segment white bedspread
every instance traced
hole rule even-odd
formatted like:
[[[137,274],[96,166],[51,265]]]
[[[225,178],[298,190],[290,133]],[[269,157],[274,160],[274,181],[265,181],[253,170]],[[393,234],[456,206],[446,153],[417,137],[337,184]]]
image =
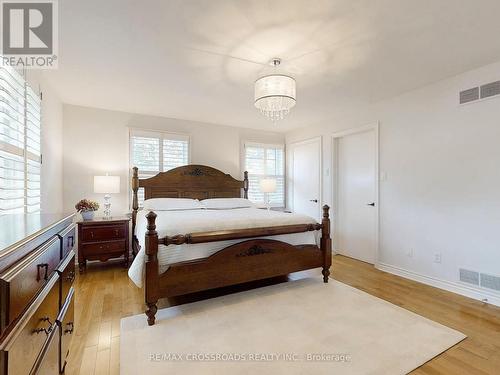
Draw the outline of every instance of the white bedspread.
[[[239,229],[286,225],[316,223],[314,219],[308,216],[290,213],[285,213],[254,208],[239,208],[241,209],[218,210],[207,210],[157,211],[156,225],[159,238],[174,235],[209,231]],[[243,240],[231,240],[208,243],[159,246],[158,257],[160,268],[160,273],[168,270],[168,265],[173,263],[207,257],[224,248]],[[136,233],[141,249],[134,260],[128,272],[129,276],[138,287],[142,287],[144,274],[145,253],[144,246],[147,223],[145,217],[149,211],[140,210],[137,215]],[[320,235],[318,231],[307,232],[265,237],[266,238],[275,239],[295,245],[304,244],[318,244]]]

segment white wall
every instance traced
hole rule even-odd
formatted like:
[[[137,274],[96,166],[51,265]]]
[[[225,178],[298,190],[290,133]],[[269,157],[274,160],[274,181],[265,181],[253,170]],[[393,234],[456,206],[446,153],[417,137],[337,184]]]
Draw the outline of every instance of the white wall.
[[[42,105],[42,130],[41,137],[42,159],[43,157],[41,172],[42,176],[41,185],[41,210],[45,213],[59,213],[63,211],[63,164],[62,159],[63,155],[62,151],[63,129],[63,105],[55,91],[47,84],[43,76],[43,72],[38,70],[29,70],[27,73],[27,80],[33,89],[37,92],[41,90],[43,94]]]
[[[64,105],[64,210],[73,210],[76,202],[84,197],[100,201],[102,208],[103,196],[93,193],[93,175],[107,173],[121,176],[121,193],[112,196],[112,209],[114,216],[128,212],[129,165],[129,127],[186,133],[190,136],[191,162],[213,166],[237,178],[242,176],[240,165],[240,145],[242,140],[247,140],[259,142],[284,143],[285,139],[283,134],[174,119],[142,115],[69,105]]]
[[[323,135],[324,202],[331,204],[332,192],[331,178],[324,175],[331,169],[331,133],[380,121],[380,171],[386,173],[388,179],[380,182],[380,244],[379,261],[384,269],[478,298],[488,297],[491,302],[500,303],[500,293],[470,290],[458,282],[458,268],[461,267],[500,276],[500,149],[500,97],[462,106],[458,106],[458,93],[462,90],[500,79],[500,62],[498,62],[373,105],[333,119],[329,122],[306,127],[287,134],[287,144],[318,135]],[[433,263],[433,259],[436,252],[442,253],[442,264]],[[410,248],[414,250],[413,259],[406,254]]]

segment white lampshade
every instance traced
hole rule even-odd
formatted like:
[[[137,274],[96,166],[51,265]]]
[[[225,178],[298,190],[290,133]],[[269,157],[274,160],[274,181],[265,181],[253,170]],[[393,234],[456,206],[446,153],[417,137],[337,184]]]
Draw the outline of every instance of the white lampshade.
[[[260,182],[260,188],[263,193],[271,193],[275,192],[277,187],[277,183],[276,179],[268,178],[266,179],[262,179]]]
[[[107,176],[94,176],[94,192],[97,193],[111,194],[114,193],[120,193],[120,176],[111,176],[105,175]]]
[[[296,102],[296,80],[289,76],[280,74],[274,74],[259,78],[255,83],[254,100],[255,107],[257,107],[262,113],[273,121],[281,120],[289,113],[291,108],[295,106]]]

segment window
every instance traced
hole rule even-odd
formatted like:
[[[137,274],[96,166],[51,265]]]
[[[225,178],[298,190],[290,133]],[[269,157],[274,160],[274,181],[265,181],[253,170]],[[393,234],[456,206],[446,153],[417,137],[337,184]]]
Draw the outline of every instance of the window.
[[[285,190],[284,167],[284,145],[278,145],[251,143],[246,142],[244,145],[244,160],[245,169],[249,175],[249,189],[248,196],[251,201],[261,204],[269,201],[271,206],[276,207],[285,207]],[[260,181],[265,178],[275,178],[277,187],[276,192],[272,193],[262,193],[260,187]]]
[[[130,161],[131,167],[137,167],[139,172],[139,178],[146,178],[151,177],[159,173],[181,166],[189,164],[189,136],[180,134],[176,134],[163,132],[147,131],[136,129],[130,129]],[[138,192],[139,204],[141,206],[144,199],[144,193],[141,187]]]
[[[41,99],[28,85],[20,74],[8,67],[0,67],[0,214],[40,212],[41,182]]]

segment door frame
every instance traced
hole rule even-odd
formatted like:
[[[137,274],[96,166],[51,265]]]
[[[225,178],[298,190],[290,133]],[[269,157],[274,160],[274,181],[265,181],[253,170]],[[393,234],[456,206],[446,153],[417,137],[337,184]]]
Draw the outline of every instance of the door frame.
[[[323,192],[323,177],[322,173],[323,157],[323,136],[315,136],[317,137],[308,138],[304,140],[297,141],[287,144],[288,162],[287,185],[289,188],[288,200],[289,208],[293,211],[294,194],[293,177],[293,167],[294,159],[293,154],[294,148],[298,146],[316,142],[319,142],[319,149],[318,151],[319,163],[318,167],[319,177],[318,218],[322,218]]]
[[[337,224],[341,219],[338,210],[338,173],[339,169],[338,164],[338,140],[346,136],[370,131],[374,131],[375,139],[375,193],[375,207],[376,211],[375,216],[375,261],[374,266],[377,267],[379,263],[380,219],[380,203],[379,184],[380,180],[379,163],[380,148],[379,143],[379,121],[367,125],[336,132],[331,135],[331,142],[332,148],[331,155],[332,171],[331,176],[332,190],[332,202],[334,215],[332,223],[333,227],[333,251],[337,253]]]

